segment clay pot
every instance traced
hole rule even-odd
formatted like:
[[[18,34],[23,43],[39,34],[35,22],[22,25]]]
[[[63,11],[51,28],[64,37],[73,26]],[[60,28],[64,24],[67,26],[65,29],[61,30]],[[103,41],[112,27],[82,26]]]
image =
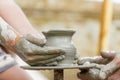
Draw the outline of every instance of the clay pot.
[[[70,30],[49,30],[51,31],[43,32],[43,33],[46,37],[47,38],[47,42],[45,46],[48,46],[57,47],[64,50],[65,52],[65,59],[58,64],[59,65],[68,65],[73,64],[74,59],[76,54],[76,49],[72,43],[71,39],[72,41],[72,37],[75,32],[76,31]]]

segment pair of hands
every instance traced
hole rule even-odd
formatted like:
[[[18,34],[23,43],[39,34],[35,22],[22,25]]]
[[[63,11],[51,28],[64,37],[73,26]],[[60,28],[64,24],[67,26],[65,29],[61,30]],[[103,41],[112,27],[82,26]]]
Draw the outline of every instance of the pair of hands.
[[[92,64],[96,64],[96,67],[94,68],[85,69],[81,69],[77,76],[82,80],[120,80],[120,53],[119,53],[112,51],[102,51],[101,54],[101,56],[95,57],[87,57],[79,59],[78,64],[82,65],[87,62],[89,62],[90,66]]]

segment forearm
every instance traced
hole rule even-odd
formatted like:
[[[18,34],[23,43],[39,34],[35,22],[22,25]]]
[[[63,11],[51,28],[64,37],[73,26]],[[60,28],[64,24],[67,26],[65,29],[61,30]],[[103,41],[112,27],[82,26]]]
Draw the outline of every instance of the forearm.
[[[16,5],[16,3],[12,0],[0,0],[0,16],[9,24],[17,31],[22,34],[32,34],[30,33],[35,34],[39,33],[32,27],[32,26],[22,11],[19,7],[20,6]]]
[[[19,38],[22,36],[18,33],[9,25],[1,18],[0,19],[0,44],[6,48],[11,49],[11,51],[14,47],[14,46]]]

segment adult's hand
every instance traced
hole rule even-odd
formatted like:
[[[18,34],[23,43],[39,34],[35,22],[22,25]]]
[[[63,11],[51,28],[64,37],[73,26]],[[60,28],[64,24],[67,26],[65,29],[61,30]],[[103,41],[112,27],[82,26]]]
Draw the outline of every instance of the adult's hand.
[[[32,35],[28,34],[30,35],[23,37],[18,40],[15,46],[16,51],[21,58],[25,60],[28,64],[33,65],[57,65],[58,62],[64,59],[64,51],[60,49],[53,47],[43,47],[39,46],[42,44],[40,43],[39,42],[39,38],[40,37],[36,38]]]
[[[0,19],[0,43],[4,48],[9,49],[9,50],[14,52],[18,54],[19,56],[20,57],[26,62],[31,65],[57,65],[58,62],[64,59],[64,51],[60,49],[51,47],[43,47],[43,45],[44,45],[46,41],[44,37],[40,38],[42,37],[38,34],[29,34],[21,35],[18,33],[9,25],[1,18]]]
[[[97,77],[98,78],[94,78],[93,76],[96,75],[96,74],[90,73],[92,71],[91,70],[90,68],[86,73],[89,73],[91,74],[90,75],[89,80],[91,79],[94,80],[98,79],[96,80],[104,80],[108,79],[111,80],[109,79],[116,80],[116,78],[119,79],[118,75],[120,71],[117,69],[120,69],[120,54],[116,52],[108,51],[102,51],[101,54],[101,56],[94,58],[96,57],[92,58],[93,57],[79,59],[79,63],[77,64],[82,64],[87,61],[91,63],[96,63],[100,65],[102,64],[103,66],[103,64],[105,65],[100,68],[101,69],[97,69],[98,74],[97,75]],[[83,80],[88,80],[81,77],[81,73],[77,73],[79,74],[79,78],[81,78]],[[92,70],[95,69],[96,69],[97,68],[93,68]],[[93,71],[97,72],[95,70]],[[91,76],[92,75],[92,77]]]
[[[77,77],[81,80],[120,80],[120,69],[114,72],[110,75],[109,75],[107,79],[102,79],[99,77],[100,69],[93,68],[91,69],[79,70],[81,71],[77,73]]]
[[[105,54],[105,53],[108,53],[109,54],[108,57],[107,57],[107,55],[105,55],[106,56],[106,58],[108,58],[112,60],[103,67],[101,68],[99,76],[101,78],[101,80],[104,80],[107,79],[107,78],[110,79],[110,78],[108,78],[109,76],[114,74],[114,75],[117,74],[116,72],[118,69],[120,69],[120,53],[117,52],[115,52],[110,55],[110,52],[108,51],[107,52],[103,52]],[[115,71],[115,74],[114,74]],[[109,56],[110,55],[110,56]],[[115,79],[114,80],[115,80]]]

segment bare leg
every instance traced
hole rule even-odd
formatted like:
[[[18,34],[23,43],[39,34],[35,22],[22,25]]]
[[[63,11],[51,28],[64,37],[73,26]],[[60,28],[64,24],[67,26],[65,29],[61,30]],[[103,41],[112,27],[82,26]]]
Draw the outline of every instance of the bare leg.
[[[33,80],[25,71],[18,66],[16,66],[18,65],[14,66],[7,70],[1,73],[0,74],[0,80]]]

